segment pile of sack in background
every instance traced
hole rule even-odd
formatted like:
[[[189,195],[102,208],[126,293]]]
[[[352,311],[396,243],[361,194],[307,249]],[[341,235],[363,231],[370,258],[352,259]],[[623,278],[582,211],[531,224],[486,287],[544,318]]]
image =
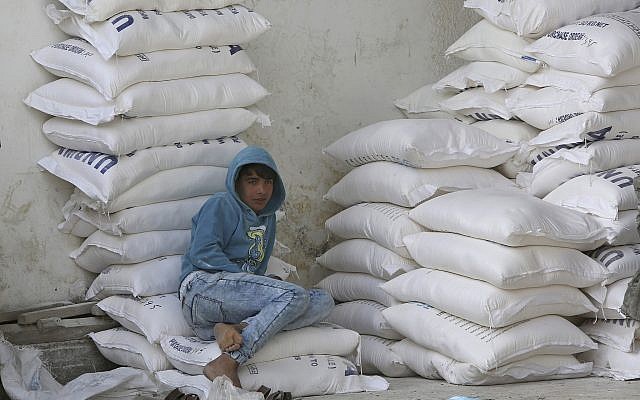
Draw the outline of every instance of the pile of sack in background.
[[[327,221],[327,229],[344,240],[317,260],[334,273],[318,284],[330,290],[340,303],[329,319],[358,331],[363,314],[337,315],[357,298],[382,303],[369,313],[371,321],[395,333],[388,358],[424,377],[460,384],[493,384],[597,375],[623,379],[638,379],[637,323],[620,311],[630,278],[640,269],[637,183],[640,172],[638,94],[640,75],[640,1],[611,2],[588,0],[578,2],[466,0],[465,5],[485,17],[447,49],[447,54],[470,62],[437,82],[425,86],[394,103],[411,119],[381,122],[348,134],[326,148],[326,153],[355,167],[326,194],[326,198],[348,208]],[[370,240],[395,253],[402,261],[379,258],[372,266],[356,265],[350,260],[377,253],[362,246]],[[478,172],[501,172],[501,180],[482,180]],[[345,288],[347,273],[355,281]],[[366,282],[370,287],[366,294],[360,288]],[[466,168],[458,175],[447,171]]]
[[[101,300],[96,305],[123,327],[90,334],[101,353],[116,364],[154,373],[159,382],[207,398],[211,382],[202,373],[203,366],[221,354],[216,342],[201,342],[184,320],[177,294],[182,256],[190,240],[191,219],[210,195],[224,190],[228,163],[247,144],[236,136],[257,122],[269,126],[269,118],[252,106],[269,94],[266,89],[248,75],[256,69],[242,45],[268,30],[271,25],[263,16],[229,0],[149,0],[132,2],[105,0],[84,1],[62,0],[68,11],[49,5],[45,12],[64,32],[74,37],[33,52],[32,59],[59,78],[29,93],[24,103],[53,116],[43,124],[44,135],[60,148],[37,162],[40,167],[77,187],[63,210],[64,220],[59,226],[60,231],[87,239],[70,255],[79,266],[98,275],[86,292],[86,300]],[[387,389],[388,384],[383,378],[358,375],[360,337],[355,331],[323,325],[282,333],[238,371],[244,389],[257,390],[262,384],[300,396]],[[272,256],[267,271],[286,279],[295,268]]]

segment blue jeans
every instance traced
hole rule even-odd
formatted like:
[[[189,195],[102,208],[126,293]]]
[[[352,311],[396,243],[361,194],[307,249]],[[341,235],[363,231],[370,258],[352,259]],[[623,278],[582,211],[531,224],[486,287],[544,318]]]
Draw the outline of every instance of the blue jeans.
[[[180,287],[180,297],[184,317],[199,338],[206,340],[214,340],[213,328],[216,323],[238,324],[245,322],[246,326],[242,332],[243,342],[239,350],[229,352],[230,356],[240,364],[244,364],[249,359],[273,336],[283,330],[293,330],[313,324],[326,318],[334,306],[334,302],[330,294],[322,289],[306,289],[295,284],[263,276],[246,273],[216,272],[195,271],[186,277]]]

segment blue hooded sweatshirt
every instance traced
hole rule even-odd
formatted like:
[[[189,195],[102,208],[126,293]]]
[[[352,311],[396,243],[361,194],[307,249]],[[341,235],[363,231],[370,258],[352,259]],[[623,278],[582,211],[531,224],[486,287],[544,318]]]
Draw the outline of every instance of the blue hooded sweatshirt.
[[[204,270],[212,273],[221,271],[250,273],[264,275],[275,241],[276,221],[275,214],[285,199],[285,190],[274,161],[267,151],[258,147],[246,147],[238,153],[229,165],[226,180],[227,191],[214,194],[201,208],[192,220],[192,225],[190,246],[182,259],[181,282],[191,271]],[[276,173],[272,196],[264,209],[257,214],[241,200],[235,189],[235,184],[242,166],[255,163],[268,165]]]

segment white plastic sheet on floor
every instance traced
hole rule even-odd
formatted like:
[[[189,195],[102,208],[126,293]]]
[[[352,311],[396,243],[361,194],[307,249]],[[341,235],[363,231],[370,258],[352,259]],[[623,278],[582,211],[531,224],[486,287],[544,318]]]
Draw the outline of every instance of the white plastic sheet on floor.
[[[156,399],[164,397],[172,388],[160,383],[149,371],[127,367],[122,367],[109,371],[93,373],[86,373],[63,385],[56,381],[43,365],[39,357],[39,350],[32,348],[19,348],[6,341],[0,333],[0,379],[5,391],[11,400],[72,400],[129,399],[133,400]],[[255,392],[249,392],[233,386],[230,380],[220,376],[210,384],[207,400],[223,399],[234,400],[257,400],[263,398],[262,394]]]
[[[168,388],[161,388],[151,373],[142,370],[126,367],[118,368],[111,371],[84,374],[64,385],[56,381],[43,365],[39,357],[39,350],[32,348],[17,348],[4,339],[0,339],[0,377],[5,390],[12,400],[78,400],[103,398],[102,396],[124,399],[156,394],[168,391]]]

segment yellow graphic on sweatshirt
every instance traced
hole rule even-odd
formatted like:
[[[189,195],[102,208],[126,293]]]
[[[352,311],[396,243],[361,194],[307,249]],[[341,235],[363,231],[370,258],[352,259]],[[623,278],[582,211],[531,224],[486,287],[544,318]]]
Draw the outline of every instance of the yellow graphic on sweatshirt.
[[[257,227],[250,227],[247,234],[251,242],[248,251],[248,256],[246,264],[248,270],[244,272],[254,273],[258,268],[264,259],[265,255],[265,239],[266,227],[265,225]]]

